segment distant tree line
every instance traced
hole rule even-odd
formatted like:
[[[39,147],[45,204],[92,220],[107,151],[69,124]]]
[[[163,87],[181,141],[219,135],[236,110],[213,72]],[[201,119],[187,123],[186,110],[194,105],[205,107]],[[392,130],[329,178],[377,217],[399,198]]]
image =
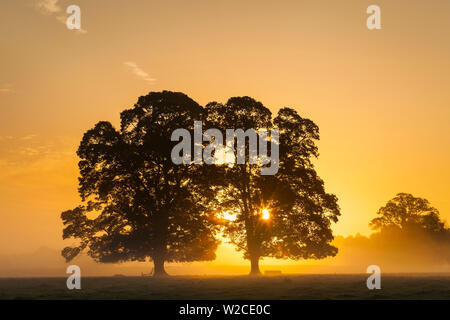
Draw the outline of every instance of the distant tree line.
[[[363,272],[368,265],[377,264],[383,272],[448,272],[450,265],[450,229],[446,226],[437,209],[430,204],[427,200],[407,193],[399,193],[378,210],[377,217],[371,220],[370,225],[374,232],[367,236],[360,235],[343,237],[338,235],[332,243],[339,248],[339,254],[330,264],[335,269],[343,270],[345,272]]]

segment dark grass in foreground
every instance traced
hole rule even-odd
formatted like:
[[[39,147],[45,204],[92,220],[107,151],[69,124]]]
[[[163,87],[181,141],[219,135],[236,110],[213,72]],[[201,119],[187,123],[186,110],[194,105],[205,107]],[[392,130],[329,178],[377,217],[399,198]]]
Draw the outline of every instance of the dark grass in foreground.
[[[6,278],[0,279],[0,299],[193,299],[278,299],[285,300],[308,299],[450,299],[450,275],[384,275],[381,279],[382,290],[368,290],[366,286],[366,280],[369,275],[291,275],[271,277],[250,278],[245,276],[227,277],[183,277],[177,276],[161,279],[156,279],[145,277],[102,277],[82,278],[82,290],[67,290],[66,285],[66,278]]]

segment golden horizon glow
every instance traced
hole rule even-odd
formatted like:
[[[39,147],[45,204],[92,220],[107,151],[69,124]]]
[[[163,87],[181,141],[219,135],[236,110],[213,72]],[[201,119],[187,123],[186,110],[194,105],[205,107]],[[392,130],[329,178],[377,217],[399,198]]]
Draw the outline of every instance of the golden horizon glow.
[[[443,219],[450,222],[450,205],[448,190],[450,153],[449,104],[450,18],[450,1],[439,1],[439,6],[419,0],[409,0],[406,14],[404,1],[382,1],[382,30],[369,31],[365,25],[366,5],[355,1],[293,1],[285,3],[229,0],[225,2],[197,1],[154,2],[142,1],[130,3],[100,0],[81,2],[82,26],[88,33],[74,33],[58,20],[59,14],[50,15],[22,1],[0,1],[1,12],[9,12],[0,19],[0,28],[9,32],[2,39],[0,86],[0,211],[3,223],[0,231],[0,256],[31,252],[40,247],[60,249],[71,243],[63,240],[60,213],[79,205],[77,149],[84,133],[100,121],[110,121],[118,130],[120,112],[133,106],[139,97],[153,91],[182,91],[203,106],[212,101],[225,102],[232,96],[250,96],[263,103],[276,116],[279,109],[286,106],[294,108],[302,117],[310,119],[320,127],[319,157],[314,163],[327,192],[337,195],[342,214],[332,228],[335,236],[370,235],[368,224],[380,207],[401,191],[428,199],[440,212]],[[249,264],[230,246],[220,246],[216,264]],[[129,70],[130,61],[148,74],[152,81],[147,81]],[[238,217],[230,212],[218,213],[216,218],[226,222],[236,221]],[[227,155],[224,149],[216,155],[225,163]],[[411,28],[408,20],[421,22],[419,28]],[[264,219],[264,214],[259,207],[255,214]]]

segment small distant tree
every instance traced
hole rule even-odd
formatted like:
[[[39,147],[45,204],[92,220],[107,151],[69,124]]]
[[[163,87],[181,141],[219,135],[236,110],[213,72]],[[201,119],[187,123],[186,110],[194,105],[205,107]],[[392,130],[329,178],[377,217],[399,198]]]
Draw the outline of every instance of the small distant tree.
[[[312,258],[317,259],[336,255],[337,249],[329,243],[333,240],[331,222],[336,222],[340,214],[336,196],[325,192],[324,183],[318,176],[311,159],[319,155],[315,141],[319,139],[319,128],[311,120],[300,117],[295,110],[288,108],[281,109],[273,120],[271,112],[261,103],[249,97],[236,97],[229,99],[226,104],[212,102],[205,107],[207,114],[207,126],[214,128],[219,128],[225,135],[226,129],[232,128],[249,129],[267,129],[276,128],[280,129],[279,146],[279,169],[276,175],[261,175],[261,164],[249,162],[249,152],[247,143],[244,164],[224,165],[223,184],[218,193],[218,201],[222,211],[230,211],[229,214],[235,214],[236,219],[224,222],[224,233],[251,264],[251,275],[260,275],[259,260],[263,257],[301,259]]]
[[[450,229],[446,227],[444,221],[441,220],[439,211],[430,204],[428,200],[405,193],[398,193],[394,198],[388,201],[386,205],[380,208],[377,213],[378,217],[373,219],[370,223],[370,226],[377,231],[370,236],[370,243],[375,248],[384,248],[379,258],[380,260],[384,259],[387,266],[395,260],[397,265],[406,264],[405,268],[420,268],[420,266],[430,266],[438,267],[450,263]]]
[[[381,230],[389,228],[394,228],[403,229],[414,226],[419,226],[424,229],[436,232],[443,231],[445,228],[445,224],[440,220],[439,212],[436,208],[432,207],[428,200],[411,195],[407,193],[398,193],[394,198],[388,201],[386,205],[380,208],[377,213],[380,217],[375,218],[369,223],[373,230]]]
[[[212,167],[190,164],[176,165],[172,162],[171,152],[175,142],[171,142],[171,134],[175,129],[184,128],[193,131],[194,120],[201,120],[203,109],[194,101],[182,93],[164,91],[151,93],[141,97],[133,107],[122,112],[120,130],[116,130],[109,122],[102,121],[86,132],[77,151],[80,161],[79,193],[83,203],[74,209],[63,212],[61,216],[64,225],[63,239],[74,238],[80,240],[77,246],[63,248],[62,255],[69,261],[86,249],[89,256],[100,262],[144,261],[148,258],[153,259],[155,276],[165,275],[164,262],[177,262],[207,260],[214,260],[217,242],[214,236],[215,227],[208,213],[207,204],[216,196],[210,185],[214,180],[214,172],[205,172]]]

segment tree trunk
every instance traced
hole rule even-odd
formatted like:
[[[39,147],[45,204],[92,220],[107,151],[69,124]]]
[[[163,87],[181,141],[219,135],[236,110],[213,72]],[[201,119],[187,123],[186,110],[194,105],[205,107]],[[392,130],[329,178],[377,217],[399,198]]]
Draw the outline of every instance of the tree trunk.
[[[251,266],[251,270],[250,275],[253,276],[257,276],[261,275],[261,273],[259,267],[259,257],[252,257],[250,258]]]
[[[156,225],[155,242],[155,249],[153,258],[154,266],[154,270],[153,277],[163,277],[168,276],[164,268],[164,264],[166,259],[167,249],[167,238],[168,222],[168,218],[167,211],[162,211],[155,221]]]
[[[163,277],[168,276],[164,268],[164,263],[165,263],[164,259],[159,256],[155,256],[153,259],[154,263],[154,270],[153,277]]]

